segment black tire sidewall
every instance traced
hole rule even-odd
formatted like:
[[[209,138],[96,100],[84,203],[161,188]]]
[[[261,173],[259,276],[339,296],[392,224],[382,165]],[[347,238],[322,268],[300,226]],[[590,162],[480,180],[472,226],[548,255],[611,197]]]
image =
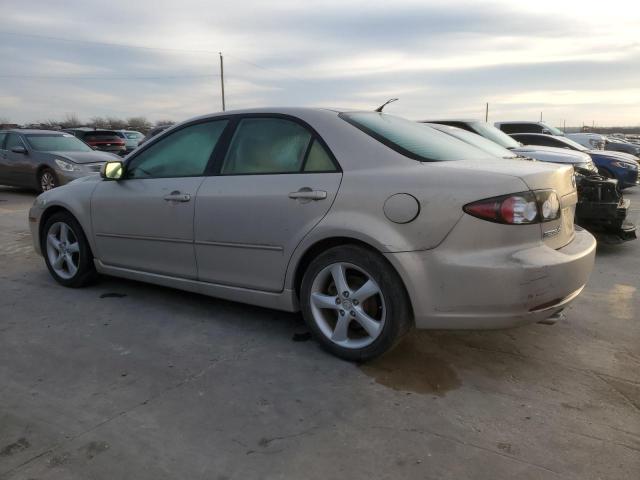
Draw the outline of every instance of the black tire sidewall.
[[[300,306],[305,321],[314,336],[324,348],[333,354],[345,360],[360,362],[370,360],[381,355],[395,346],[404,334],[408,332],[412,325],[412,319],[411,310],[407,294],[397,273],[384,257],[374,251],[355,245],[347,245],[332,248],[322,253],[311,262],[304,274],[300,290]],[[315,322],[310,306],[310,295],[313,282],[318,273],[327,266],[339,262],[345,262],[358,266],[374,279],[380,288],[384,298],[386,314],[384,327],[382,332],[376,340],[368,346],[358,349],[350,349],[339,346],[326,337]]]
[[[74,288],[83,286],[92,281],[95,275],[95,268],[93,262],[93,256],[88,242],[81,226],[77,220],[68,212],[60,212],[54,214],[45,222],[41,236],[41,248],[46,265],[52,277],[61,285]],[[66,223],[72,231],[80,247],[78,270],[74,276],[68,279],[60,277],[55,271],[50,263],[47,251],[47,243],[46,239],[51,226],[58,222]]]

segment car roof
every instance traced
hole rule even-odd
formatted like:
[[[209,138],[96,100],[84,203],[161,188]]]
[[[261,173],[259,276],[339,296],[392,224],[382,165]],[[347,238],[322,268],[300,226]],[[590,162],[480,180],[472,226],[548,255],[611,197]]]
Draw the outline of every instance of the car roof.
[[[33,129],[8,129],[6,130],[0,130],[0,133],[7,133],[30,134],[59,134],[61,135],[65,133],[64,131],[56,130]]]
[[[498,121],[493,123],[497,124],[545,124],[545,122],[539,121]]]
[[[480,122],[484,123],[482,120],[474,119],[451,118],[449,119],[425,120],[420,120],[419,123],[434,123],[439,124],[443,122],[450,122],[469,123],[467,124],[476,123],[480,123]]]

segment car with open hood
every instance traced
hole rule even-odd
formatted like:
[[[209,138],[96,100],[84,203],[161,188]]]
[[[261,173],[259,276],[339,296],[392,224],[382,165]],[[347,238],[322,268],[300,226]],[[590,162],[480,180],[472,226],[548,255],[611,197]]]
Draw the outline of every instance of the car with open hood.
[[[140,146],[125,159],[106,163],[100,177],[89,177],[38,196],[28,215],[36,251],[41,253],[53,279],[68,288],[86,285],[97,272],[287,311],[300,311],[314,336],[328,350],[344,359],[362,361],[378,356],[393,347],[410,328],[473,329],[513,327],[551,317],[576,299],[584,288],[593,269],[596,242],[591,233],[573,225],[577,196],[572,167],[499,158],[439,131],[402,118],[377,112],[302,108],[265,108],[224,112],[195,118],[174,126]]]

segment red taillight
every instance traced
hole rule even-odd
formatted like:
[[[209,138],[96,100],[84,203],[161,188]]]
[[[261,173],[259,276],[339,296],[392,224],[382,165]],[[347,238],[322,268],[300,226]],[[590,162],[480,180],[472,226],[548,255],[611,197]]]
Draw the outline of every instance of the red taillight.
[[[465,205],[462,209],[467,213],[478,218],[498,223],[509,224],[532,224],[554,220],[560,217],[560,204],[556,193],[552,190],[541,190],[516,193],[482,200]]]

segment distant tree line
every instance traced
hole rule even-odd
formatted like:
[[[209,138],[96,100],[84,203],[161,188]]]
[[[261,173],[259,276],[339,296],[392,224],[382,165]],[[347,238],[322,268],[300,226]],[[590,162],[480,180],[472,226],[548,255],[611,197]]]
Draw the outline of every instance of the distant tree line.
[[[104,117],[96,116],[91,118],[87,121],[83,121],[75,114],[67,114],[61,119],[50,119],[23,125],[26,128],[49,129],[55,130],[78,127],[86,127],[102,129],[119,130],[134,130],[145,134],[155,126],[172,125],[176,122],[170,120],[161,120],[154,122],[149,121],[146,117],[142,116],[123,118],[108,116]],[[14,125],[6,118],[0,118],[0,127],[3,125]]]

